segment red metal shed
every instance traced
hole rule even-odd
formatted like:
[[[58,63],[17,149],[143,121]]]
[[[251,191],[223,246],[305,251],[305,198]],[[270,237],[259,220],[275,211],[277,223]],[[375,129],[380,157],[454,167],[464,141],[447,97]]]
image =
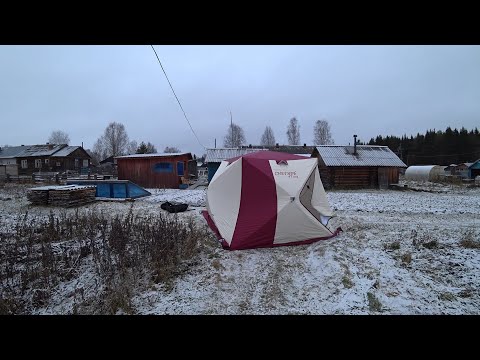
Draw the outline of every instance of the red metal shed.
[[[119,180],[129,180],[145,188],[179,188],[183,177],[187,180],[191,178],[192,173],[191,169],[192,157],[191,153],[167,153],[163,154],[138,154],[116,157],[117,161],[118,177]]]

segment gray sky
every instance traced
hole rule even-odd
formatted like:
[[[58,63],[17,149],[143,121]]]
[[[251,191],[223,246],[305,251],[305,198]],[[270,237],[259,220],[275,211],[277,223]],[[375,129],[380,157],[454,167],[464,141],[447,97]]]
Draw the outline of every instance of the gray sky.
[[[301,143],[312,144],[314,122],[319,119],[329,120],[335,144],[348,144],[356,133],[363,142],[377,135],[409,135],[435,128],[444,130],[447,126],[470,129],[480,125],[480,46],[182,46],[157,46],[156,50],[193,127],[203,145],[207,147],[222,146],[232,111],[233,121],[244,128],[247,144],[258,144],[266,125],[272,126],[277,142],[287,144],[286,130],[290,117],[297,116],[301,129]],[[82,141],[88,150],[102,134],[110,121],[123,122],[131,140],[152,142],[161,153],[165,146],[173,146],[200,155],[204,152],[191,131],[173,95],[150,46],[0,46],[0,145],[44,144],[53,130],[63,130],[69,134],[72,145],[80,145]]]

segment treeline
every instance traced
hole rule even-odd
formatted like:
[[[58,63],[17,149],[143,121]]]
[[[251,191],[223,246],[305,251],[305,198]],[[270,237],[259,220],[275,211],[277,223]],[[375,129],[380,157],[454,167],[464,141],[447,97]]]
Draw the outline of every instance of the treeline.
[[[448,127],[445,131],[428,130],[424,135],[419,133],[415,137],[404,135],[402,137],[392,136],[383,137],[380,135],[370,140],[368,145],[380,145],[387,146],[394,152],[408,165],[448,165],[453,163],[457,164],[467,162],[472,162],[480,158],[480,134],[477,128],[469,131],[463,127],[459,130]]]

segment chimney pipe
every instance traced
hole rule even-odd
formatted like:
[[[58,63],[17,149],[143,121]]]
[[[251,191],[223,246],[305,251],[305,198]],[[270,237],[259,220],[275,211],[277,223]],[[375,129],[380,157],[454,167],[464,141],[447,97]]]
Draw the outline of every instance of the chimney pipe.
[[[357,153],[356,148],[357,142],[356,137],[357,139],[357,135],[353,135],[354,139],[354,155],[358,154]]]

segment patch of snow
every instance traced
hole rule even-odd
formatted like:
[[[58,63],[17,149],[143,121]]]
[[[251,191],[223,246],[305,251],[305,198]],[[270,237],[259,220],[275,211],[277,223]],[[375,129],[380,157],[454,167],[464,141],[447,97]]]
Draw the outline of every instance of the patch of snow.
[[[148,202],[158,203],[167,201],[172,202],[179,202],[188,204],[194,206],[205,206],[206,198],[206,189],[181,190],[173,189],[146,189],[153,195],[139,199]]]

